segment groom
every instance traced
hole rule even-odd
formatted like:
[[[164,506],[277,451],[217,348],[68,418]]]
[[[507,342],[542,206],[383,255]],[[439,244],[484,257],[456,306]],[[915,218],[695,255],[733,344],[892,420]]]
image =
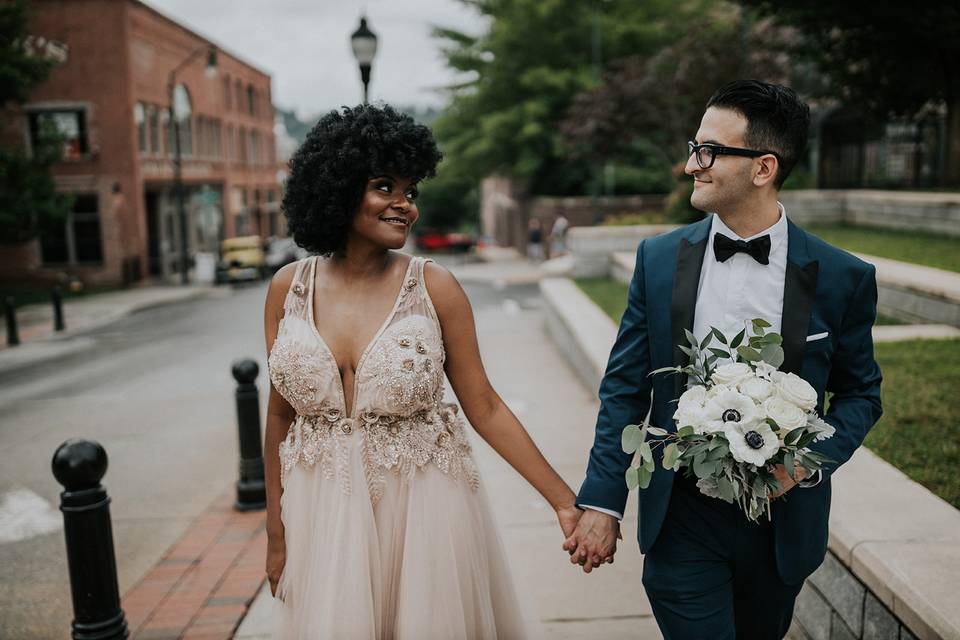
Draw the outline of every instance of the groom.
[[[623,474],[633,458],[621,450],[622,427],[643,421],[653,396],[651,424],[672,430],[672,416],[684,385],[680,375],[649,377],[651,370],[687,363],[678,345],[685,344],[685,328],[701,339],[714,327],[732,337],[752,318],[766,318],[782,336],[785,359],[781,369],[804,377],[818,392],[817,413],[823,415],[825,392],[833,393],[825,420],[836,428],[836,436],[811,446],[834,461],[809,479],[797,468],[797,484],[781,466],[775,471],[784,494],[773,501],[772,521],[749,522],[737,506],[701,495],[693,481],[658,465],[648,488],[639,492],[639,543],[645,555],[642,580],[660,629],[666,639],[782,639],[790,624],[795,600],[804,579],[820,565],[826,553],[831,474],[852,455],[881,414],[880,393],[881,374],[873,356],[871,329],[876,317],[875,268],[801,230],[788,219],[777,193],[803,151],[808,136],[809,108],[787,87],[743,79],[721,87],[709,100],[684,171],[694,179],[693,207],[712,214],[702,221],[640,243],[626,308],[599,392],[601,404],[586,476],[576,502],[585,512],[564,547],[586,572],[612,559],[628,492]]]

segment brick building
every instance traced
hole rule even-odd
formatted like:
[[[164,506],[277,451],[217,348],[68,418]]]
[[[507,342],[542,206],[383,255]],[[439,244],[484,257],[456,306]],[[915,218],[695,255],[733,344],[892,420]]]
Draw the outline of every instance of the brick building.
[[[190,257],[202,252],[217,255],[220,239],[241,235],[283,235],[285,225],[280,217],[271,76],[137,0],[34,0],[26,47],[58,60],[46,81],[33,92],[29,101],[3,127],[4,142],[30,147],[52,126],[65,138],[64,159],[53,171],[58,190],[73,195],[73,210],[66,222],[46,228],[39,239],[19,247],[0,247],[0,280],[52,280],[65,272],[91,283],[119,283],[147,277],[179,281],[180,229],[175,197],[173,165],[174,129],[169,117],[171,71],[178,67],[173,88],[174,116],[179,123]]]

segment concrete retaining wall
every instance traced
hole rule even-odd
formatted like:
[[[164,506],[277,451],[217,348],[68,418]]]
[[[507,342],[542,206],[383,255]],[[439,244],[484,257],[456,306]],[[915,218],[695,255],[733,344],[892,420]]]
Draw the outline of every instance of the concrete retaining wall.
[[[960,238],[960,193],[942,193],[865,190],[788,190],[780,193],[780,197],[790,217],[798,223],[827,223],[840,222],[854,225],[898,229],[907,229],[948,235]]]

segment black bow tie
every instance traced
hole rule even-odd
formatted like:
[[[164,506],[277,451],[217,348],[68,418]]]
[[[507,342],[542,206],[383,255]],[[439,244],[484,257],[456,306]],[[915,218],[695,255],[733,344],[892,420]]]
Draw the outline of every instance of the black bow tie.
[[[766,235],[749,241],[735,240],[717,232],[714,237],[714,251],[717,261],[724,262],[738,252],[743,252],[751,256],[759,263],[763,265],[769,264],[769,255],[771,244],[770,236]]]

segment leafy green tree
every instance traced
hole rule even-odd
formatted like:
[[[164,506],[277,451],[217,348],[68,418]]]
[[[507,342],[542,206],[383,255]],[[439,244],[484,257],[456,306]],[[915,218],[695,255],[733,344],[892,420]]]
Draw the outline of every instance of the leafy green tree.
[[[782,24],[796,27],[805,37],[796,44],[795,52],[815,62],[820,71],[829,79],[828,93],[846,104],[858,106],[866,116],[880,122],[892,115],[913,116],[934,103],[946,105],[947,149],[946,183],[956,186],[960,185],[960,64],[960,5],[954,0],[931,0],[906,4],[895,0],[847,0],[843,2],[810,2],[806,0],[740,0],[741,4],[773,17]]]
[[[618,0],[586,2],[582,0],[461,0],[475,9],[489,23],[489,31],[477,36],[438,27],[433,33],[443,42],[442,50],[450,67],[464,73],[467,81],[451,89],[453,99],[434,127],[448,161],[445,170],[476,180],[496,172],[526,181],[532,193],[582,193],[592,170],[585,158],[570,159],[568,149],[563,145],[558,126],[575,96],[597,83],[593,45],[594,27],[600,36],[603,60],[612,60],[632,54],[649,55],[681,36],[689,20],[707,4],[706,0],[649,0],[645,2]]]
[[[50,172],[50,167],[61,158],[63,141],[51,132],[47,132],[30,156],[15,148],[0,147],[0,244],[18,244],[36,237],[43,226],[66,216],[71,204],[71,198],[57,193]],[[27,28],[27,4],[25,0],[15,0],[0,3],[0,109],[12,114],[15,105],[28,99],[31,90],[45,79],[51,65],[50,61],[25,53],[23,43]]]

